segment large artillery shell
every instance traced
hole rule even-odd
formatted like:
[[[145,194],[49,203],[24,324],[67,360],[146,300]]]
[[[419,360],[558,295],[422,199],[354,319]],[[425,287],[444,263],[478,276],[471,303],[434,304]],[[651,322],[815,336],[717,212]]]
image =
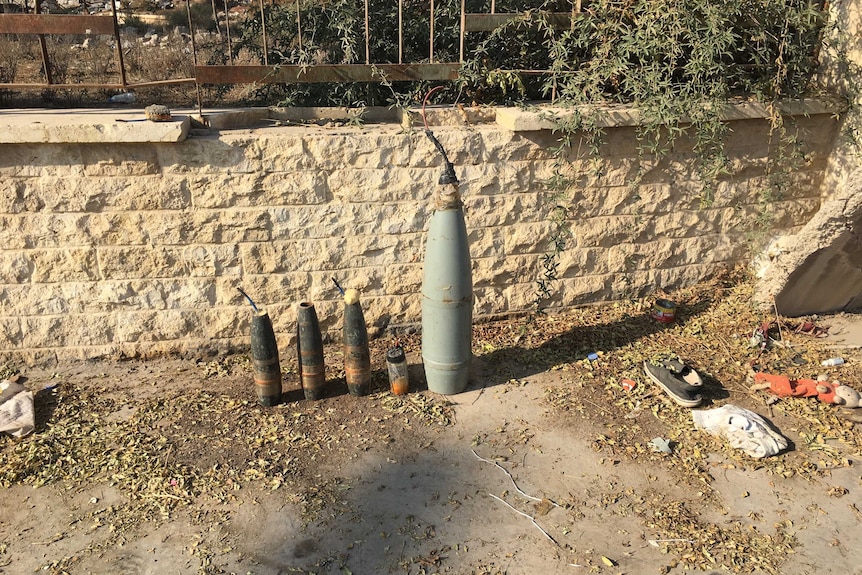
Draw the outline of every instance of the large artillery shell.
[[[255,390],[260,404],[264,406],[273,406],[281,403],[282,387],[282,376],[277,345],[271,321],[268,314],[265,310],[260,310],[253,316],[251,324],[251,352],[254,376]]]
[[[429,391],[445,394],[454,394],[462,392],[468,384],[472,352],[472,306],[473,302],[471,264],[466,227],[462,208],[458,202],[437,210],[431,217],[427,238],[422,289],[422,356]]]
[[[323,347],[318,318],[313,303],[309,302],[303,302],[298,305],[297,317],[297,349],[301,383],[306,399],[311,400],[321,399],[325,393],[325,371]]]

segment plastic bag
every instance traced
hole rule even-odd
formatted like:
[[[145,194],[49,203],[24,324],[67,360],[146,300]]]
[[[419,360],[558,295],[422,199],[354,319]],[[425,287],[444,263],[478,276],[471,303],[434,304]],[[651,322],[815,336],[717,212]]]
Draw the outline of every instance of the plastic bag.
[[[23,437],[33,432],[35,428],[34,403],[33,394],[19,383],[3,380],[0,384],[0,418],[0,431],[9,433],[15,437]]]
[[[773,429],[769,423],[756,413],[734,405],[725,405],[717,409],[692,411],[692,417],[696,427],[715,435],[724,437],[732,447],[740,449],[754,458],[761,458],[777,454],[788,446],[788,440]]]

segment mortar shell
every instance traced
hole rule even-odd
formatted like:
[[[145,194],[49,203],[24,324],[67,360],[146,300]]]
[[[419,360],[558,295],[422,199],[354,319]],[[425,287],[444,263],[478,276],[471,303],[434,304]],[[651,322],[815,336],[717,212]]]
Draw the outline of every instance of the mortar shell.
[[[317,315],[313,303],[309,302],[303,302],[298,305],[297,318],[297,348],[301,382],[305,397],[309,400],[319,400],[325,395],[325,369],[322,339]]]
[[[345,377],[350,395],[361,396],[368,394],[371,380],[371,366],[367,332],[361,303],[345,304],[343,333],[344,347]]]
[[[251,325],[251,352],[255,389],[259,403],[263,406],[273,406],[281,403],[282,387],[282,378],[277,343],[270,318],[266,310],[260,310],[253,315]]]

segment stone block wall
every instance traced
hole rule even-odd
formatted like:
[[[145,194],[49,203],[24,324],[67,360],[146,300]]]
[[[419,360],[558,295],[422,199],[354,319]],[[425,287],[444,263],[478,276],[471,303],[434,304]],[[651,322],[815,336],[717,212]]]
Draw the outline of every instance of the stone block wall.
[[[333,341],[340,338],[342,303],[331,279],[360,290],[370,333],[419,323],[424,235],[442,162],[422,130],[405,131],[394,125],[357,127],[273,127],[194,134],[179,143],[46,143],[0,144],[0,357],[30,363],[54,359],[193,353],[247,349],[250,308],[236,289],[240,286],[270,312],[283,351],[294,343],[297,302],[314,301],[324,330]],[[554,173],[556,135],[549,130],[511,131],[494,124],[434,127],[461,179],[472,256],[476,318],[526,311],[532,304],[552,228],[549,211],[560,202],[568,208],[573,234],[561,258],[551,306],[564,307],[678,288],[708,277],[724,267],[750,261],[752,240],[804,225],[819,210],[822,178],[837,126],[830,114],[792,119],[805,155],[805,166],[792,173],[783,195],[765,204],[760,200],[767,178],[768,123],[761,119],[732,121],[728,147],[732,172],[720,181],[712,205],[703,205],[690,142],[679,140],[673,152],[660,160],[645,160],[639,184],[631,185],[639,166],[634,126],[609,127],[599,163],[576,151],[567,160],[575,185],[561,198],[554,199],[543,183]]]

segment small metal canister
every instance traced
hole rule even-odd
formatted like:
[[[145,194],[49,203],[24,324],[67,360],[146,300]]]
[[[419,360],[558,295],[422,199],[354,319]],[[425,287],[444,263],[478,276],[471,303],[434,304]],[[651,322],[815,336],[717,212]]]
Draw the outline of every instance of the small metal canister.
[[[657,299],[652,314],[653,319],[661,323],[672,323],[675,318],[676,303],[667,299]]]
[[[391,391],[394,395],[402,395],[408,393],[409,389],[409,384],[406,357],[403,348],[396,346],[388,350],[386,355]]]

